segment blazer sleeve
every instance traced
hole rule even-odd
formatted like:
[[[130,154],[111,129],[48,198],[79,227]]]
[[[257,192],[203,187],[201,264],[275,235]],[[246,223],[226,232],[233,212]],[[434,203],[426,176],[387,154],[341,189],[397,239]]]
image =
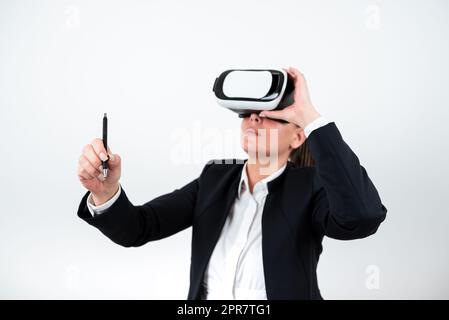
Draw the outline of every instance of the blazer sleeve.
[[[314,175],[312,203],[312,222],[314,227],[320,235],[325,235],[332,238],[343,240],[363,238],[375,233],[381,222],[386,218],[387,209],[382,203],[376,188],[370,179],[364,167],[360,165],[359,159],[345,142],[342,137],[334,122],[312,131],[306,142],[315,161],[316,174]]]
[[[88,208],[86,203],[89,192],[84,195],[79,205],[78,212],[78,216],[85,221],[99,230],[112,241],[124,247],[135,247],[140,246],[150,241],[158,240],[172,235],[189,227],[192,225],[194,209],[196,204],[198,191],[202,177],[211,165],[209,162],[204,168],[200,176],[182,187],[171,192],[160,196],[142,205],[133,205],[128,198],[123,186],[119,198],[104,213],[92,216]]]

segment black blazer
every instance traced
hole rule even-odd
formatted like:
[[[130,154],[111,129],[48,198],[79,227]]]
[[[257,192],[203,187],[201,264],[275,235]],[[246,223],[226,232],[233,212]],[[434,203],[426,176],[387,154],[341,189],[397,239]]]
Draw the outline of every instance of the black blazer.
[[[316,163],[314,167],[295,167],[290,161],[282,174],[267,184],[269,189],[262,216],[262,249],[267,299],[322,299],[318,286],[316,270],[322,247],[323,236],[344,240],[363,238],[375,233],[381,222],[385,219],[387,210],[383,205],[376,189],[356,155],[344,141],[334,121],[313,131],[306,140]],[[99,230],[115,243],[127,247],[137,247],[149,242],[167,237],[192,226],[190,285],[187,299],[200,299],[203,275],[228,213],[237,195],[237,187],[242,171],[243,163],[221,163],[212,160],[204,168],[200,176],[181,188],[156,198],[142,205],[132,205],[123,188],[119,198],[106,213],[92,217],[85,203],[89,192],[84,195],[78,208],[78,216]]]

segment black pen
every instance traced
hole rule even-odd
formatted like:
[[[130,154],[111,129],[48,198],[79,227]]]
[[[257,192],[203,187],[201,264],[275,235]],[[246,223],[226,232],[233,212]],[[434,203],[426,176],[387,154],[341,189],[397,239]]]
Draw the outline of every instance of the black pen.
[[[102,161],[103,174],[104,178],[107,178],[108,172],[108,162],[109,156],[107,150],[107,115],[108,114],[104,113],[103,122],[103,141],[104,147],[106,151],[106,154],[108,158],[106,161]]]

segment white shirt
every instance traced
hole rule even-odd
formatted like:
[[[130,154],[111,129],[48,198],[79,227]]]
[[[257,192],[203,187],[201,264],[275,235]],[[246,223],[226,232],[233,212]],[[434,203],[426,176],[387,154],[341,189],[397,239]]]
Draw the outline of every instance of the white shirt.
[[[247,172],[247,160],[243,167],[237,197],[228,215],[205,272],[203,283],[205,295],[202,299],[266,299],[262,252],[262,237],[261,222],[263,209],[268,191],[268,182],[276,178],[285,170],[286,164],[269,176],[256,183],[253,189],[253,193],[250,193]]]
[[[267,183],[280,175],[285,169],[285,165],[269,176],[255,184],[252,195],[249,190],[248,179],[246,171],[247,162],[245,162],[238,188],[238,195],[228,215],[221,233],[210,259],[203,280],[204,294],[202,299],[253,299],[258,300],[267,299],[265,285],[262,255],[262,238],[261,221],[263,209],[268,191]],[[93,214],[100,214],[104,212],[114,203],[121,193],[121,184],[118,191],[110,200],[99,206],[94,206],[89,194],[87,201],[88,210]],[[312,131],[329,123],[324,117],[319,117],[303,129],[307,138]]]

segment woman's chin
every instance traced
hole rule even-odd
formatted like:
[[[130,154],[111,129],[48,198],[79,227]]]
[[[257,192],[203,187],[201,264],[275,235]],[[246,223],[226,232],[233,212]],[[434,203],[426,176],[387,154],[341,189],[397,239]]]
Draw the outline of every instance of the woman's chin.
[[[249,147],[247,143],[243,143],[242,146],[242,148],[246,154],[250,155],[256,155],[259,151],[259,148],[255,147],[254,145],[250,147]],[[265,149],[262,150],[260,152],[265,152]]]
[[[249,154],[249,152],[255,153],[256,151],[257,153],[257,148],[254,148],[254,146],[252,147],[248,147],[250,146],[246,143],[244,143],[242,144],[242,148],[245,152],[245,153]]]

